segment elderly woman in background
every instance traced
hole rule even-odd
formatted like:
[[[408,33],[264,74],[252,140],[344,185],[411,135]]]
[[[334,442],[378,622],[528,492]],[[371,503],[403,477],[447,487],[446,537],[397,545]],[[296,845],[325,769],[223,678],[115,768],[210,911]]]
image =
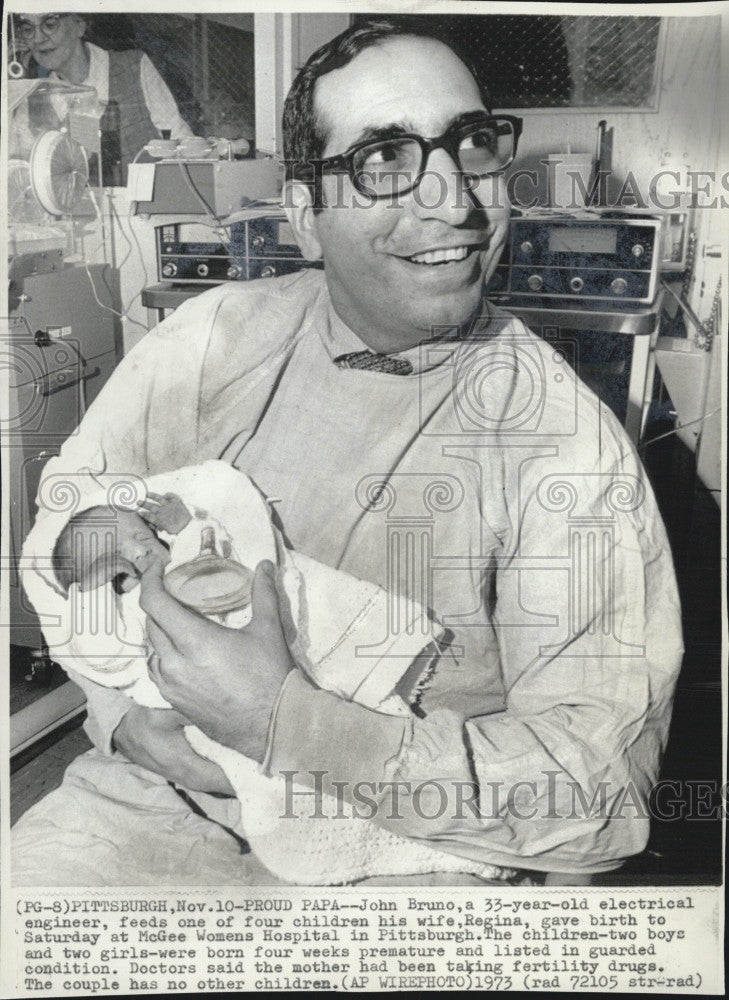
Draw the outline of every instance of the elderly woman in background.
[[[192,135],[191,129],[180,115],[175,99],[149,57],[139,49],[109,51],[84,40],[88,19],[77,13],[52,13],[39,15],[24,14],[15,19],[15,36],[28,50],[33,59],[50,78],[93,87],[97,93],[102,109],[113,101],[119,108],[119,133],[124,181],[126,177],[126,166],[146,143],[163,135],[174,139]]]

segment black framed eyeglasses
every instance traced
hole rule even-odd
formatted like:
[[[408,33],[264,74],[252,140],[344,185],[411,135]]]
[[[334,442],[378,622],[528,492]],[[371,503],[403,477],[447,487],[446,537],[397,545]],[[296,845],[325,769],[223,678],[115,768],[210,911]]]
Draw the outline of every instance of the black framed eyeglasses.
[[[430,153],[439,148],[445,149],[463,174],[478,178],[502,172],[514,159],[523,122],[521,118],[508,115],[478,117],[470,122],[450,128],[439,137],[426,138],[414,133],[399,133],[358,143],[342,154],[311,161],[296,168],[295,177],[304,180],[315,180],[324,172],[346,172],[359,192],[373,198],[391,197],[409,192],[419,184],[425,172]]]
[[[23,19],[16,21],[15,26],[15,34],[24,41],[32,41],[38,30],[47,37],[53,37],[60,27],[62,20],[75,15],[71,13],[55,13],[43,17],[36,23]]]

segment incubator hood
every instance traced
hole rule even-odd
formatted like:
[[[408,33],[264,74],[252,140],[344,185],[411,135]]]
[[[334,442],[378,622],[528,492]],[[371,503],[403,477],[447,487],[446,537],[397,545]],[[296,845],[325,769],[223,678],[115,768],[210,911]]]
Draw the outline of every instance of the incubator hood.
[[[8,104],[8,178],[7,198],[10,256],[52,249],[73,251],[73,223],[76,218],[93,215],[94,209],[88,195],[90,161],[98,154],[99,134],[98,98],[94,88],[45,79],[31,80],[7,80]]]

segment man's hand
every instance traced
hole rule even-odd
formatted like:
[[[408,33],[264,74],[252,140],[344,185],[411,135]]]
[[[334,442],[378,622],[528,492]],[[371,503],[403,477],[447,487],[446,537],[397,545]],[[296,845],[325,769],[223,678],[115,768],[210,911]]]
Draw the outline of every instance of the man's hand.
[[[184,727],[189,722],[173,709],[144,707],[135,703],[124,716],[113,734],[113,745],[128,759],[187,789],[234,796],[235,792],[220,767],[196,753],[189,744],[184,733]]]
[[[159,595],[167,593],[164,584],[164,579],[166,564],[160,559],[151,559],[141,576],[139,581],[140,589],[140,603],[142,608],[149,613],[147,605],[151,602],[157,600]]]
[[[293,664],[281,624],[274,578],[275,567],[265,560],[256,567],[252,593],[252,622],[241,630],[230,629],[208,620],[185,608],[169,595],[163,601],[159,592],[143,607],[148,613],[148,635],[157,654],[151,658],[149,672],[165,698],[210,737],[260,762],[264,757],[269,720],[282,683]]]
[[[138,512],[155,530],[163,530],[169,534],[177,534],[191,521],[191,515],[181,498],[174,493],[158,494],[149,491],[139,507]]]

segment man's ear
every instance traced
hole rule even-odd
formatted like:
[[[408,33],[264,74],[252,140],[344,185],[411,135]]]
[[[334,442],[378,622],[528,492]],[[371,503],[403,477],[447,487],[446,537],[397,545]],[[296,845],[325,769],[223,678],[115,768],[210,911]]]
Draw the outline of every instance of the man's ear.
[[[283,207],[303,256],[307,261],[315,261],[322,258],[322,250],[317,233],[316,217],[313,206],[313,193],[310,186],[300,181],[290,180],[284,184],[283,193]]]

